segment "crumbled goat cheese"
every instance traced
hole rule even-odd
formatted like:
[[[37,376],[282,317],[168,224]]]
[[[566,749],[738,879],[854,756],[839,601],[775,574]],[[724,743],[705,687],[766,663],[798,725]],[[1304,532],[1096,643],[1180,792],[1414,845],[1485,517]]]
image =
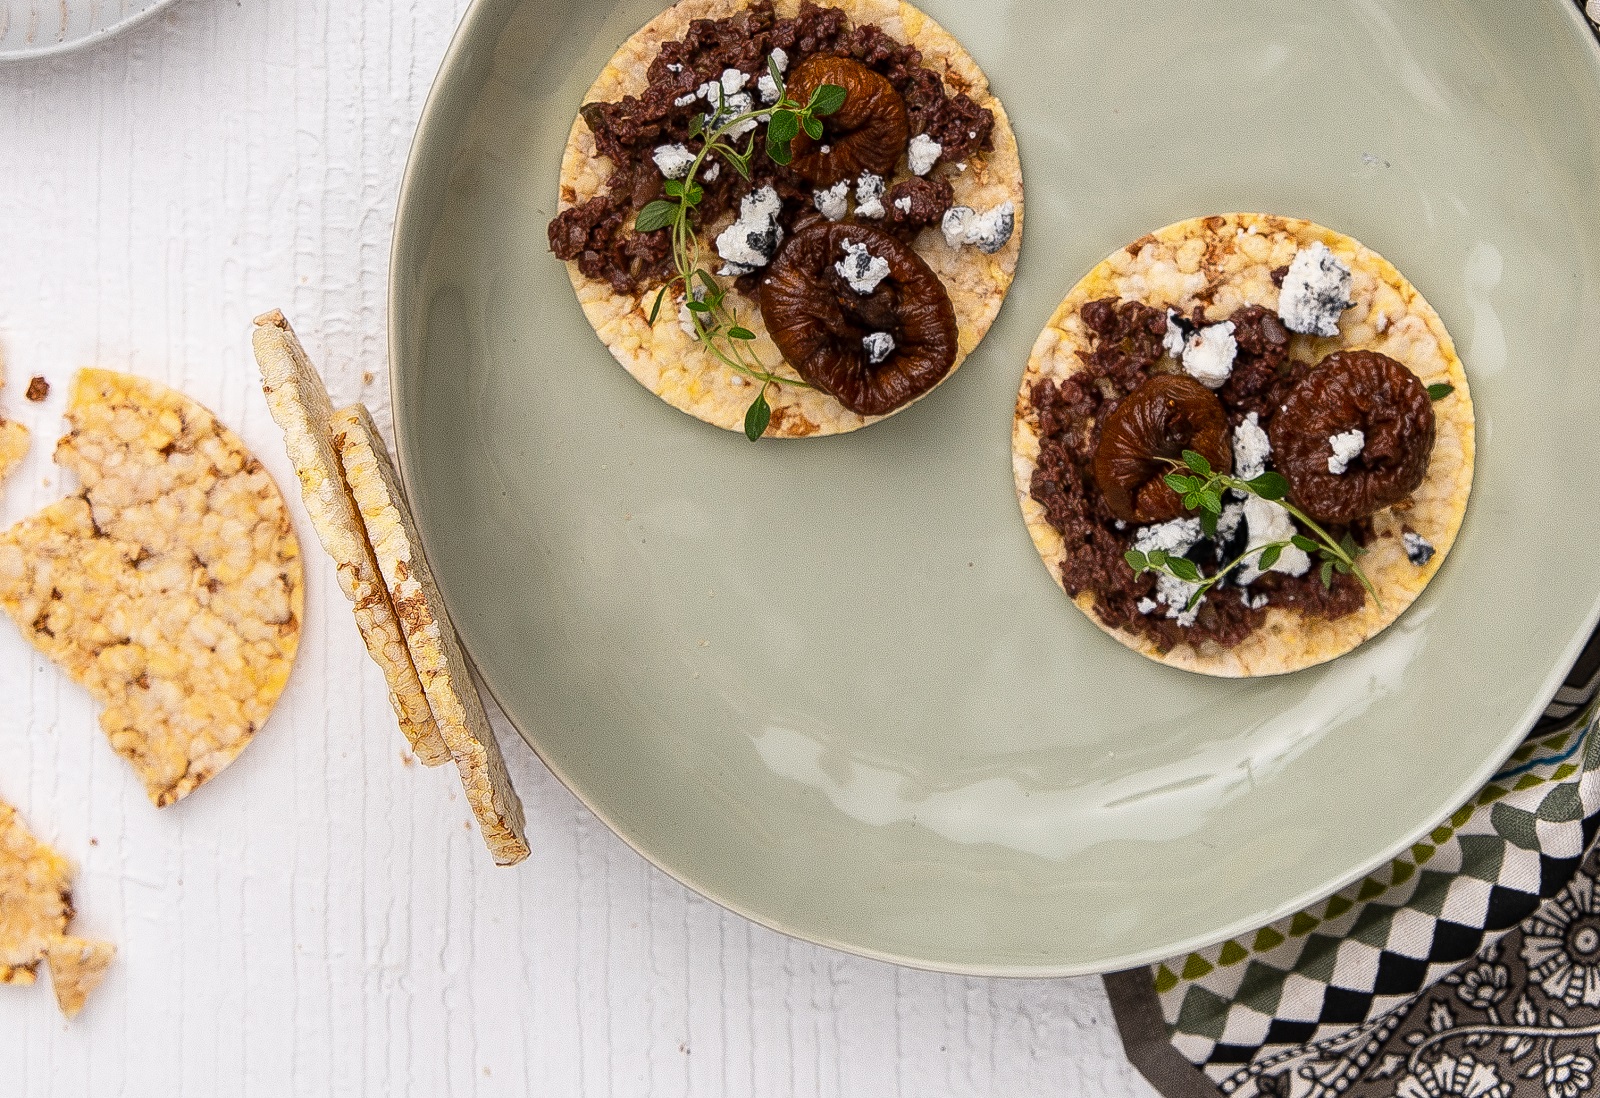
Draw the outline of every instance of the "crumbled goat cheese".
[[[692,105],[700,96],[700,89],[679,97],[674,100],[674,105],[682,107]]]
[[[1264,593],[1252,597],[1249,592],[1241,589],[1240,594],[1242,604],[1249,609],[1257,610],[1264,608],[1267,604],[1269,600],[1269,596]]]
[[[786,72],[788,63],[787,53],[781,47],[772,49],[769,59],[769,68],[761,74],[757,82],[757,90],[762,102],[766,104],[776,103],[780,97],[779,88],[770,71],[770,67],[776,67],[779,73]]]
[[[720,162],[713,161],[701,174],[700,179],[704,182],[714,182],[720,175]]]
[[[965,234],[965,242],[974,245],[986,254],[994,254],[1004,247],[1011,238],[1015,227],[1015,209],[1013,201],[1007,201],[973,218]]]
[[[872,293],[889,274],[890,268],[886,259],[872,255],[866,244],[859,244],[847,239],[842,243],[846,254],[844,259],[835,264],[835,269],[847,282],[856,293],[864,295]]]
[[[1244,516],[1244,506],[1242,502],[1230,501],[1224,503],[1222,511],[1217,520],[1217,536],[1216,541],[1219,554],[1223,552],[1225,548],[1234,538],[1238,531]]]
[[[912,206],[912,200],[908,195],[895,200],[893,204],[895,208],[903,213],[909,214]]]
[[[695,96],[705,99],[712,108],[705,123],[706,130],[713,130],[735,117],[750,112],[754,107],[754,100],[750,94],[741,90],[749,80],[748,76],[737,69],[725,69],[720,79],[706,82],[696,90]],[[727,130],[728,137],[739,137],[754,129],[758,123],[756,119],[750,118]],[[686,105],[681,97],[676,103]],[[690,103],[694,97],[687,97]]]
[[[1185,345],[1182,360],[1184,371],[1212,391],[1221,387],[1230,375],[1237,350],[1233,322],[1226,321],[1200,329],[1190,336]]]
[[[956,165],[958,173],[964,173],[968,167],[968,161],[959,161]]]
[[[1193,584],[1164,574],[1158,575],[1155,596],[1157,600],[1167,605],[1166,617],[1175,620],[1180,627],[1187,628],[1192,626],[1198,614],[1200,602],[1192,609],[1187,609],[1188,603],[1198,588],[1198,584]]]
[[[1263,547],[1274,542],[1286,541],[1296,534],[1293,520],[1288,511],[1280,504],[1251,495],[1244,502],[1244,519],[1248,533],[1248,544],[1253,547]],[[1305,551],[1291,545],[1283,547],[1280,555],[1270,571],[1296,576],[1304,575],[1311,566],[1311,559]],[[1260,551],[1250,553],[1235,574],[1235,583],[1240,586],[1247,586],[1264,573],[1259,567]]]
[[[911,138],[908,147],[908,168],[915,176],[924,176],[933,168],[943,151],[943,145],[923,132]]]
[[[1203,532],[1199,518],[1177,518],[1164,523],[1144,526],[1136,530],[1132,548],[1137,551],[1146,553],[1161,549],[1171,555],[1183,555],[1201,539]]]
[[[1308,248],[1297,251],[1281,286],[1278,314],[1285,326],[1294,332],[1329,337],[1337,336],[1340,314],[1351,305],[1352,271],[1318,240]]]
[[[1168,308],[1166,315],[1167,326],[1163,341],[1164,350],[1175,360],[1182,360],[1185,346],[1190,336],[1195,330],[1195,325],[1173,309]]]
[[[1412,531],[1405,531],[1402,537],[1405,550],[1408,559],[1413,565],[1421,567],[1427,564],[1433,557],[1436,551],[1434,546],[1419,534]]]
[[[686,296],[680,305],[678,313],[678,323],[681,329],[693,340],[698,341],[700,337],[694,323],[692,311],[688,307],[688,300]],[[707,292],[706,287],[701,283],[696,282],[693,287],[692,296],[695,301],[703,301]]]
[[[843,180],[828,188],[815,191],[813,195],[813,205],[828,221],[839,221],[848,214],[848,195],[850,184],[848,180]]]
[[[831,154],[832,149],[831,145],[824,144],[819,147],[820,153],[825,156]]]
[[[1329,474],[1342,475],[1346,471],[1350,462],[1364,450],[1364,432],[1358,428],[1327,437],[1333,454],[1326,461]]]
[[[663,176],[668,179],[683,179],[697,156],[680,143],[662,145],[655,148],[652,154],[653,161]]]
[[[885,191],[885,183],[882,177],[868,171],[862,171],[856,182],[856,217],[867,219],[881,219],[887,214],[881,201]]]
[[[666,67],[668,72],[676,74],[682,72],[683,68],[682,64],[670,64]]]
[[[1139,600],[1136,605],[1137,611],[1143,615],[1148,615],[1154,611],[1159,604],[1153,599],[1147,597]]]
[[[1135,533],[1132,549],[1147,553],[1162,549],[1171,556],[1183,556],[1202,538],[1203,532],[1199,518],[1179,518],[1164,523],[1141,527]],[[1198,603],[1193,611],[1186,609],[1189,600],[1197,589],[1196,585],[1164,575],[1158,575],[1154,599],[1167,607],[1166,616],[1186,628],[1193,624],[1199,608]]]
[[[1127,527],[1127,523],[1117,518],[1114,522],[1114,528],[1119,531],[1124,531]]]
[[[726,263],[718,273],[738,277],[767,264],[775,254],[783,233],[777,222],[783,203],[772,186],[766,185],[742,198],[739,218],[716,238],[716,251]]]
[[[733,96],[742,90],[748,82],[749,78],[746,74],[735,68],[726,68],[721,75],[720,82],[722,90],[725,96]]]
[[[949,247],[958,248],[965,243],[967,232],[975,215],[975,211],[970,206],[953,206],[944,213],[940,228]]]
[[[862,338],[863,347],[868,363],[872,365],[878,365],[886,361],[895,349],[896,343],[892,335],[887,332],[873,332]]]
[[[1271,454],[1271,445],[1268,435],[1259,425],[1259,418],[1257,412],[1250,412],[1234,430],[1233,441],[1235,476],[1242,480],[1248,481],[1260,476],[1266,471],[1266,463]]]

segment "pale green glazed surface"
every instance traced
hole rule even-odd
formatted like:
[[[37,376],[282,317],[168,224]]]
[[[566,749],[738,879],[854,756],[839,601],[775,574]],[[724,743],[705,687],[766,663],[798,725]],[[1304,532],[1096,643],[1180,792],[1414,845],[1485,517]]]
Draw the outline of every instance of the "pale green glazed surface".
[[[1017,282],[991,335],[957,377],[901,416],[848,437],[758,446],[701,424],[654,399],[615,364],[587,326],[545,237],[563,139],[592,76],[659,3],[479,0],[445,64],[414,149],[393,256],[391,334],[399,450],[429,556],[468,648],[498,700],[552,769],[632,845],[692,887],[766,924],[825,944],[928,967],[985,973],[1066,974],[1129,966],[1254,927],[1316,898],[1386,859],[1472,793],[1529,727],[1600,610],[1600,487],[1568,476],[1591,458],[1600,409],[1600,63],[1568,0],[1497,4],[1359,0],[1107,5],[931,0],[924,6],[967,43],[1011,112],[1023,155],[1029,217]],[[1141,659],[1104,636],[1057,591],[1034,553],[1014,502],[1008,454],[1013,397],[1030,345],[1062,295],[1095,261],[1150,229],[1193,214],[1242,209],[1298,214],[1354,235],[1398,264],[1445,317],[1471,377],[1478,415],[1478,479],[1460,542],[1436,581],[1391,631],[1334,664],[1281,679],[1238,683],[1197,678]]]

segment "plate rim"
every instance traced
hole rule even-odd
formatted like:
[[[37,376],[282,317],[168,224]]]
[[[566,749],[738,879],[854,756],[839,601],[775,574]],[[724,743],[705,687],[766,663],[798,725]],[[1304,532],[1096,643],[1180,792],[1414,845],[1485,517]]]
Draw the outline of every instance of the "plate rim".
[[[124,16],[116,22],[79,37],[68,40],[54,42],[46,46],[15,49],[0,48],[0,64],[29,62],[56,58],[91,48],[142,23],[164,9],[175,4],[178,0],[151,0],[146,6],[138,11]]]
[[[1596,591],[1581,629],[1567,644],[1523,715],[1511,724],[1504,743],[1450,796],[1450,806],[1441,815],[1431,816],[1377,856],[1371,857],[1335,880],[1210,930],[1158,947],[1132,950],[1094,962],[1039,964],[987,964],[933,960],[889,952],[792,927],[692,881],[655,857],[585,794],[541,748],[480,669],[473,652],[477,642],[456,630],[479,684],[525,744],[558,782],[616,837],[653,867],[692,893],[729,912],[783,936],[867,959],[938,974],[1002,979],[1047,979],[1096,976],[1148,966],[1257,930],[1325,900],[1394,860],[1477,794],[1528,737],[1600,623],[1600,591]],[[413,210],[420,181],[419,153],[430,143],[441,112],[441,91],[446,75],[462,64],[481,23],[494,5],[506,5],[508,13],[527,0],[472,0],[454,32],[431,83],[410,142],[397,199],[388,266],[386,331],[391,399],[399,389],[403,279],[394,259],[422,212]],[[1584,38],[1593,63],[1600,71],[1600,29],[1592,26],[1574,0],[1545,0],[1564,9],[1574,30]],[[411,496],[403,420],[397,401],[392,419],[396,463],[408,502]],[[426,534],[418,514],[419,535],[426,556]],[[156,8],[171,1],[157,0]]]

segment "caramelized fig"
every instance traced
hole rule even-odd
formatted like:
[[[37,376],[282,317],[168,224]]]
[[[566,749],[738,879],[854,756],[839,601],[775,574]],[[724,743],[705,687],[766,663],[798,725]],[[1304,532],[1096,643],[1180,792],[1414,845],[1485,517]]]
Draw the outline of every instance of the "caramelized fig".
[[[959,344],[954,309],[944,285],[919,255],[892,235],[875,227],[819,220],[791,237],[760,282],[759,303],[765,326],[785,358],[807,382],[832,395],[849,410],[865,416],[887,415],[934,388],[952,369]]]
[[[1166,459],[1180,460],[1184,450],[1192,450],[1204,456],[1216,472],[1231,472],[1232,454],[1227,416],[1217,396],[1188,375],[1159,375],[1142,382],[1106,416],[1094,456],[1093,471],[1098,486],[1112,513],[1126,522],[1153,523],[1173,519],[1186,512],[1181,499],[1162,479],[1174,470]]]
[[[1419,487],[1426,475],[1437,429],[1432,404],[1423,382],[1396,360],[1374,351],[1342,351],[1331,354],[1294,387],[1269,428],[1275,465],[1290,482],[1291,499],[1313,518],[1326,523],[1350,523],[1398,502]],[[1351,457],[1339,452],[1333,467],[1343,466],[1343,472],[1330,471],[1337,436],[1352,437],[1352,432],[1360,432],[1360,447]]]
[[[788,98],[806,104],[816,89],[826,84],[844,88],[847,96],[840,110],[821,119],[825,131],[820,141],[814,141],[802,131],[791,144],[793,170],[815,185],[826,187],[846,179],[856,179],[863,170],[882,176],[890,175],[908,146],[909,124],[905,102],[888,79],[851,58],[823,55],[807,58],[793,71],[787,85]]]

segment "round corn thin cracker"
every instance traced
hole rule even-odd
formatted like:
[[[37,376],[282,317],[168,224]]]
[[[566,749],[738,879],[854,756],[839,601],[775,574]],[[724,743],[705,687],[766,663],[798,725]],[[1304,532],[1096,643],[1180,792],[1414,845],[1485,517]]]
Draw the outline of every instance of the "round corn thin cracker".
[[[897,40],[921,50],[924,65],[942,73],[947,88],[967,95],[994,114],[993,149],[969,161],[964,173],[942,166],[929,176],[949,179],[955,203],[983,211],[1010,200],[1015,206],[1015,227],[1010,242],[990,256],[971,246],[950,248],[937,225],[923,230],[912,245],[945,284],[958,321],[959,349],[947,380],[978,345],[995,320],[1015,272],[1023,228],[1023,192],[1020,156],[1008,117],[979,66],[954,37],[916,7],[898,0],[831,0],[857,25],[873,22]],[[653,288],[636,297],[618,294],[606,283],[586,278],[572,260],[567,270],[587,318],[613,355],[637,381],[671,405],[717,427],[742,432],[745,414],[756,393],[752,383],[721,363],[675,322],[679,301],[664,302],[655,326],[648,319],[659,289]],[[583,102],[615,101],[646,89],[648,68],[664,42],[683,38],[692,20],[725,18],[747,8],[745,0],[680,0],[627,40],[588,91]],[[767,393],[772,414],[766,437],[792,438],[846,433],[887,417],[862,417],[825,393],[795,386],[778,386]],[[611,173],[611,161],[597,154],[592,134],[581,116],[572,124],[561,168],[559,212],[600,194]],[[740,323],[757,337],[748,345],[756,359],[782,374],[791,372],[768,334],[754,301],[743,301],[739,313]],[[777,15],[792,18],[800,0],[777,0]],[[706,246],[733,218],[731,211],[705,233]],[[910,175],[904,171],[886,186]]]
[[[329,425],[332,409],[327,390],[283,314],[275,310],[256,318],[253,344],[269,409],[285,436],[286,447],[301,484],[303,500],[322,545],[334,561],[341,589],[354,606],[355,619],[370,656],[382,671],[400,727],[416,757],[428,766],[441,765],[451,757],[433,716],[357,510],[345,484]]]
[[[1279,293],[1270,272],[1291,262],[1297,250],[1321,241],[1353,272],[1352,306],[1342,314],[1337,338],[1291,335],[1290,357],[1313,363],[1340,349],[1371,349],[1398,360],[1428,385],[1444,382],[1455,392],[1433,404],[1438,432],[1426,479],[1406,502],[1372,516],[1374,537],[1360,563],[1379,595],[1381,607],[1369,595],[1359,611],[1331,621],[1272,606],[1260,628],[1231,650],[1209,642],[1179,645],[1163,653],[1146,637],[1107,625],[1096,615],[1094,594],[1083,591],[1074,601],[1095,623],[1130,649],[1173,667],[1221,677],[1273,676],[1313,666],[1348,652],[1386,628],[1417,598],[1447,557],[1461,525],[1471,487],[1475,455],[1473,410],[1467,379],[1451,339],[1437,313],[1390,263],[1352,238],[1305,220],[1248,213],[1194,218],[1165,227],[1120,249],[1090,271],[1067,295],[1036,342],[1019,390],[1014,420],[1013,469],[1019,503],[1036,548],[1059,587],[1066,545],[1028,492],[1041,445],[1030,393],[1041,377],[1060,382],[1083,368],[1079,353],[1091,351],[1093,341],[1079,315],[1084,304],[1101,298],[1136,299],[1156,308],[1173,307],[1186,314],[1201,303],[1212,316],[1225,317],[1249,303],[1276,310]],[[1410,563],[1402,543],[1402,526],[1408,526],[1433,544],[1436,555],[1422,567]]]
[[[355,405],[336,412],[330,421],[347,482],[358,506],[414,662],[440,730],[459,769],[469,802],[496,863],[511,866],[528,856],[523,807],[512,785],[498,744],[425,557],[397,475],[381,437],[364,405]]]
[[[61,500],[0,535],[0,603],[32,642],[104,706],[100,721],[115,750],[130,762],[158,807],[181,799],[229,765],[265,723],[289,678],[303,623],[303,583],[299,548],[278,486],[236,435],[196,402],[157,382],[101,370],[83,370],[74,381],[67,417],[72,429],[57,446],[56,460],[79,475],[81,494]]]
[[[66,859],[31,835],[13,807],[0,801],[0,984],[33,985],[41,960],[49,965],[58,1005],[67,1018],[75,1017],[104,976],[116,950],[109,944],[72,937],[66,933],[73,914],[71,899],[71,868]]]

